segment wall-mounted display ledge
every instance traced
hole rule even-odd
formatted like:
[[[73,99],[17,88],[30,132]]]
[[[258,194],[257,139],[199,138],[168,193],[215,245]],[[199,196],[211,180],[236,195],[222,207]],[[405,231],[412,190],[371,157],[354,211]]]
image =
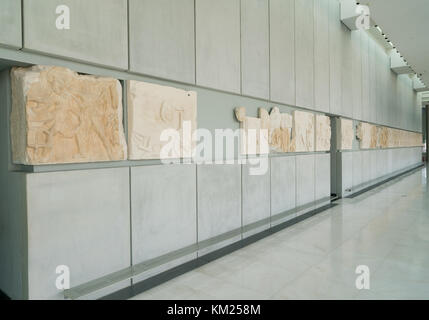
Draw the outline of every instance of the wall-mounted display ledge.
[[[199,251],[216,245],[226,240],[234,238],[243,233],[256,229],[267,222],[283,219],[283,218],[306,209],[312,209],[299,216],[291,217],[290,220],[253,235],[247,239],[237,241],[231,245],[237,249],[252,243],[252,238],[259,240],[260,239],[284,229],[304,219],[321,212],[333,206],[330,202],[332,197],[328,197],[274,216],[270,219],[265,219],[244,227],[235,229],[220,235],[180,249],[147,261],[131,266],[97,279],[82,284],[64,291],[64,297],[67,299],[79,299],[95,292],[111,286],[124,280],[131,279],[147,271]],[[215,254],[216,251],[200,256],[195,260],[204,259],[205,255]],[[224,248],[219,250],[226,250]]]

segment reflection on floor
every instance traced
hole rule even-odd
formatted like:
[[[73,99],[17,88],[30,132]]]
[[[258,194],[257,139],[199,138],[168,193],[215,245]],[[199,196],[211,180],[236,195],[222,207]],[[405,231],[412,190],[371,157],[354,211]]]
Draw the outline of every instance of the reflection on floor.
[[[352,199],[344,199],[339,201],[337,206],[262,240],[134,297],[133,299],[429,299],[429,197],[426,168],[410,175],[397,179]],[[357,290],[356,285],[356,268],[359,264],[369,266],[370,276],[370,290]]]

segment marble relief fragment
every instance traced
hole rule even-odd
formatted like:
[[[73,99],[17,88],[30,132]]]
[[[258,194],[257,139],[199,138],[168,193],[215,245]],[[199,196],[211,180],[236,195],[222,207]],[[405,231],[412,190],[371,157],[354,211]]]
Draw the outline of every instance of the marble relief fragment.
[[[378,146],[381,148],[386,148],[388,147],[389,135],[389,128],[385,127],[378,127]]]
[[[291,151],[296,152],[310,152],[315,150],[314,143],[315,145],[315,121],[313,113],[295,110],[293,113],[293,121],[292,140],[292,144]]]
[[[331,130],[330,119],[328,116],[322,115],[316,115],[316,151],[330,151],[331,143]]]
[[[268,136],[269,120],[268,116],[263,109],[259,111],[259,117],[250,117],[246,116],[246,109],[243,107],[237,107],[235,110],[235,114],[237,119],[240,123],[241,134],[240,138],[241,144],[241,154],[246,155],[250,155],[263,154],[268,153]]]
[[[245,155],[252,154],[266,154],[270,152],[270,150],[274,152],[291,152],[292,115],[286,113],[280,113],[279,107],[273,107],[269,114],[265,108],[258,108],[258,117],[250,117],[246,116],[246,112],[244,107],[239,107],[235,109],[235,114],[237,119],[240,123],[241,133],[241,153]]]
[[[127,84],[128,91],[127,95],[128,109],[128,131],[129,151],[128,155],[130,160],[151,159],[190,158],[195,147],[195,143],[192,138],[193,133],[197,127],[197,96],[196,92],[183,90],[175,88],[149,83],[129,80]]]
[[[399,129],[391,128],[383,126],[378,126],[362,122],[357,126],[357,137],[360,142],[360,148],[363,149],[388,148],[413,147],[422,146],[422,134]]]
[[[280,113],[279,107],[274,107],[270,113],[270,137],[269,135],[270,145],[271,149],[275,152],[291,152],[291,140],[292,128],[293,120],[291,115],[287,113]]]
[[[349,119],[339,118],[337,120],[337,141],[338,149],[341,150],[352,150],[354,137],[353,121]]]
[[[33,66],[26,68],[13,68],[11,72],[12,99],[11,126],[12,157],[14,163],[30,165],[125,160],[127,155],[127,149],[122,122],[122,87],[117,79],[85,75],[81,75],[67,68],[51,66]]]
[[[377,127],[374,125],[364,122],[360,122],[357,127],[356,130],[356,136],[360,143],[360,149],[372,149],[376,148],[377,144]]]

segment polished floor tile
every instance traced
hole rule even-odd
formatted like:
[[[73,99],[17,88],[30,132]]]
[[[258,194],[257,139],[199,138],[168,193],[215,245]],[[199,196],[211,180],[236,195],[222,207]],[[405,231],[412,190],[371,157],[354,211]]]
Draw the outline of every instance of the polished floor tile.
[[[132,299],[312,299],[429,299],[429,189],[427,183],[426,168],[417,172],[391,181],[352,199],[340,199],[337,206],[332,208],[268,237],[136,296]],[[356,289],[357,266],[368,266],[370,289]]]

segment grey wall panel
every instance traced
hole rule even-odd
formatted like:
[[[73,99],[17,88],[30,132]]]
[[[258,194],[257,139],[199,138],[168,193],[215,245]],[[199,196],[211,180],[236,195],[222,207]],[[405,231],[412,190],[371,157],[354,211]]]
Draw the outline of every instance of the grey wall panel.
[[[369,73],[370,71],[369,83],[370,95],[369,93],[370,101],[370,116],[369,121],[376,123],[377,105],[376,98],[377,100],[376,78],[376,69],[375,50],[376,44],[373,39],[370,38],[368,49],[369,59]]]
[[[250,165],[242,165],[242,188],[243,210],[243,226],[247,225],[270,217],[270,178],[269,167],[265,174],[261,175],[251,175],[249,171]]]
[[[0,204],[0,290],[12,299],[26,299],[28,295],[27,262],[27,225],[26,174],[22,173],[9,171],[10,149],[9,124],[9,112],[11,105],[10,70],[7,69],[0,72],[0,151],[0,188],[1,197]]]
[[[241,227],[241,165],[216,165],[198,165],[197,170],[198,206],[198,241],[202,241]]]
[[[366,121],[370,121],[370,79],[369,60],[368,49],[369,41],[369,37],[367,33],[363,32],[361,34],[361,51],[362,73],[362,120]]]
[[[311,203],[315,200],[315,157],[314,153],[309,155],[297,155],[296,158],[296,205],[297,207]]]
[[[241,0],[241,61],[242,83],[242,94],[267,99],[269,99],[269,81],[270,83],[269,74],[269,0]]]
[[[271,158],[271,207],[272,215],[278,214],[293,209],[296,205],[296,171],[295,156],[289,156],[285,157],[277,157]]]
[[[384,172],[384,168],[385,164],[384,159],[384,155],[383,150],[379,149],[381,150],[376,150],[376,157],[377,161],[376,170],[376,174],[377,178],[379,178],[383,176]]]
[[[366,183],[370,181],[371,179],[371,168],[370,153],[373,151],[361,151],[362,157],[362,183]]]
[[[397,88],[397,93],[399,121],[398,126],[403,129],[405,129],[405,116],[406,116],[403,96],[404,88],[404,79],[409,76],[407,75],[399,75],[397,78],[397,84],[396,82]]]
[[[387,161],[386,165],[387,169],[387,173],[389,174],[393,173],[394,169],[393,171],[394,153],[394,149],[388,149],[387,152]]]
[[[386,176],[388,173],[388,149],[384,149],[382,150],[381,151],[381,160],[382,164],[381,171],[382,176]]]
[[[363,171],[362,152],[360,151],[355,151],[351,153],[353,154],[352,158],[353,164],[353,188],[355,188],[359,186],[363,183],[363,177],[362,179]]]
[[[370,152],[369,150],[369,155],[370,163],[369,167],[370,171],[370,179],[372,180],[377,179],[377,154],[378,150],[371,150]]]
[[[197,239],[196,216],[196,165],[159,165],[157,166],[145,166],[131,168],[131,201],[132,223],[132,241],[133,263],[139,263],[185,247],[196,243]]]
[[[141,73],[188,83],[195,83],[195,54],[194,31],[194,0],[129,0],[129,23],[130,71]]]
[[[398,118],[398,114],[397,91],[396,83],[397,81],[397,75],[393,72],[389,70],[389,77],[388,92],[390,92],[389,97],[388,95],[389,101],[389,110],[391,126],[398,127],[399,120]]]
[[[376,92],[376,105],[377,109],[376,118],[376,122],[380,124],[387,125],[387,112],[386,107],[385,98],[387,94],[386,89],[385,67],[385,62],[386,54],[383,48],[377,45],[375,47],[375,63],[376,69],[375,67],[376,76],[375,74]]]
[[[341,178],[342,182],[341,190],[342,194],[343,197],[347,196],[351,192],[353,184],[353,153],[351,152],[342,152],[341,154],[342,176]]]
[[[315,200],[319,200],[330,196],[331,192],[330,185],[330,177],[331,179],[330,171],[331,167],[330,160],[330,154],[316,154],[315,157]]]
[[[33,0],[24,0],[24,48],[44,52],[48,54],[61,56],[122,69],[128,69],[127,0],[47,0],[43,1]],[[70,9],[70,30],[58,30],[55,23],[57,18],[56,9],[57,5],[67,5]]]
[[[354,102],[353,97],[353,75],[352,71],[353,57],[353,53],[351,33],[349,29],[345,25],[341,24],[341,40],[342,46],[341,73],[342,89],[341,94],[342,100],[341,111],[341,115],[352,118],[353,116],[353,106]]]
[[[296,66],[295,70],[296,82],[296,105],[299,106],[314,109],[314,0],[295,0],[295,60]]]
[[[388,63],[389,65],[387,69],[387,101],[388,109],[389,121],[389,125],[392,126],[397,127],[397,106],[396,102],[397,98],[396,87],[396,82],[397,76],[394,72],[390,70],[390,59],[388,59]]]
[[[352,52],[352,57],[351,55],[352,63],[352,84],[353,114],[353,118],[358,120],[362,120],[362,59],[361,38],[364,31],[355,31],[351,32]]]
[[[27,299],[28,295],[27,258],[26,254],[27,250],[27,241],[26,186],[26,175],[23,173],[9,172],[3,162],[0,167],[2,172],[0,174],[0,186],[2,199],[0,203],[0,290],[13,299]]]
[[[270,79],[271,100],[291,105],[295,105],[295,23],[295,8],[294,10],[295,0],[270,0]]]
[[[55,287],[56,276],[56,266],[65,265],[70,268],[70,283],[72,287],[130,266],[130,224],[129,201],[129,168],[123,168],[27,174],[28,223],[28,231],[29,299],[63,299],[63,293]]]
[[[196,81],[198,85],[238,93],[240,93],[241,88],[240,63],[240,0],[220,0],[216,1],[206,0],[196,0]]]
[[[338,0],[330,0],[329,6],[330,4],[329,12],[330,10],[329,21],[329,56],[330,60],[329,64],[330,68],[330,112],[333,114],[340,115],[342,111],[341,109],[342,105],[341,95],[342,87],[341,69],[342,61],[342,25],[340,19],[340,9]]]
[[[329,0],[314,0],[314,61],[315,59],[314,68],[314,87],[315,109],[324,112],[329,112],[329,106],[330,102],[329,93],[330,90],[329,85],[329,71],[330,67],[329,44]]]
[[[0,45],[10,46],[12,47],[21,48],[22,44],[21,13],[21,1],[13,0],[2,0],[0,3]]]

